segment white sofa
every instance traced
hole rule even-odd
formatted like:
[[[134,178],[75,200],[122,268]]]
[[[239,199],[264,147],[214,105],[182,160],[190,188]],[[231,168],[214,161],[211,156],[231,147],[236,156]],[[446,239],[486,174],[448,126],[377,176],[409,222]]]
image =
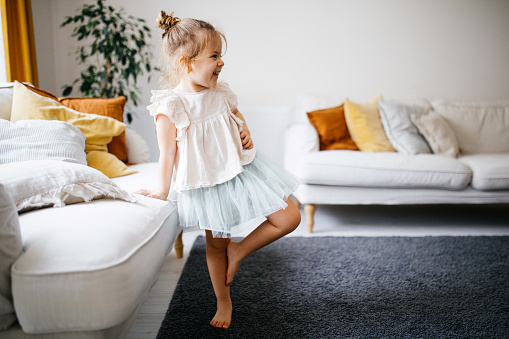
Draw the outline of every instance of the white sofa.
[[[369,152],[345,150],[319,151],[319,137],[317,131],[307,118],[306,113],[340,104],[328,98],[313,96],[299,97],[294,122],[287,130],[285,144],[285,168],[300,179],[302,183],[293,196],[304,206],[308,231],[312,233],[314,222],[313,217],[317,204],[352,205],[439,204],[490,204],[509,203],[509,101],[485,102],[456,102],[416,100],[399,101],[400,105],[421,107],[424,113],[437,114],[453,134],[451,141],[456,141],[459,153],[455,156],[436,154],[406,154],[402,152]],[[394,146],[398,141],[390,137],[391,131],[384,112],[380,112],[380,118],[388,138]],[[435,136],[429,134],[426,139],[421,135],[425,141]]]
[[[157,163],[146,162],[128,166],[139,173],[109,179],[99,171],[78,163],[54,160],[31,160],[0,164],[0,338],[124,338],[128,332],[157,278],[164,261],[174,245],[178,256],[182,257],[181,230],[178,224],[176,208],[173,203],[131,194],[139,188],[155,189],[157,182]],[[137,155],[133,152],[146,150],[139,135],[129,130],[126,136],[128,159],[146,159],[145,155]],[[46,198],[51,206],[56,195],[45,197],[47,186],[53,191],[58,190],[58,198],[66,202],[64,207],[30,208]],[[0,161],[5,153],[7,134],[0,137]],[[0,109],[4,108],[9,92],[0,90]],[[71,128],[70,124],[56,122],[57,127]],[[37,202],[35,193],[25,194],[31,190],[38,191]],[[0,120],[3,127],[9,123]],[[26,145],[27,152],[34,147]],[[84,154],[84,143],[80,149]]]

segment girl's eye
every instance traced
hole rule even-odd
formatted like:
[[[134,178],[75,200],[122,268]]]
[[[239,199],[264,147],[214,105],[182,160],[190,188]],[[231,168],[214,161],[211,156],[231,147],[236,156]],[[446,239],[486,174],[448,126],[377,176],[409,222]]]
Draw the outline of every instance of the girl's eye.
[[[216,59],[217,58],[217,54],[215,54],[211,56],[212,58]]]

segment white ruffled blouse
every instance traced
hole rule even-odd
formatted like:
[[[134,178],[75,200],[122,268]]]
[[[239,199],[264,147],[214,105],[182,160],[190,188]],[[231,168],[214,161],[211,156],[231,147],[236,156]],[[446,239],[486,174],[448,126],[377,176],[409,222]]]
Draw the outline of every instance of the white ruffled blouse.
[[[217,86],[195,93],[184,93],[173,90],[152,90],[151,105],[146,106],[155,120],[159,114],[167,115],[177,128],[177,134],[176,138],[178,150],[174,167],[171,189],[177,192],[204,187],[209,187],[230,180],[243,170],[242,166],[251,163],[255,156],[256,152],[255,148],[248,150],[243,149],[240,137],[240,131],[245,123],[231,112],[237,108],[237,98],[225,82],[218,82]]]

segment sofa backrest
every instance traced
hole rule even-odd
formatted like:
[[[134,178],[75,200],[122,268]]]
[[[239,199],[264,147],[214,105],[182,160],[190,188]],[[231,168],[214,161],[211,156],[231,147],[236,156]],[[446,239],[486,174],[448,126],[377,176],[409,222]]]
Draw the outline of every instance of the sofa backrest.
[[[444,118],[453,130],[459,145],[460,152],[464,154],[483,153],[500,153],[509,152],[509,100],[500,101],[482,102],[456,102],[439,100],[432,103],[434,111]]]
[[[14,83],[0,83],[0,119],[10,120],[11,111],[12,107],[13,95],[13,89]]]

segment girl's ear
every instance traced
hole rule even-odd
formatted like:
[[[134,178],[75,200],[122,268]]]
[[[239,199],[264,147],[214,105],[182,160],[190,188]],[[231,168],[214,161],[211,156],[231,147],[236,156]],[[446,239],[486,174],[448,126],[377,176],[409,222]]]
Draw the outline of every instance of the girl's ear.
[[[185,73],[189,73],[192,71],[191,64],[188,59],[184,56],[181,56],[179,59],[179,64],[181,68]]]

